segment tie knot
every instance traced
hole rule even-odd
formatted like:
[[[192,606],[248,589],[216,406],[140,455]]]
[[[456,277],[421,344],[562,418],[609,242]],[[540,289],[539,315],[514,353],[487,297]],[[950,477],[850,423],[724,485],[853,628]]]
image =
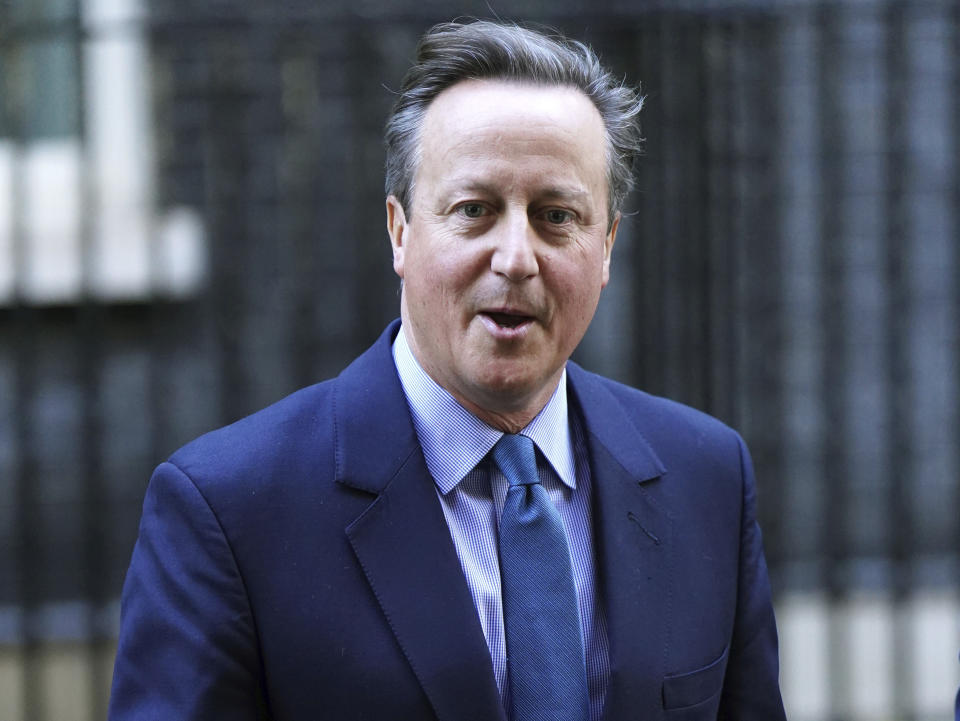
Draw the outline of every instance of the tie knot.
[[[525,485],[539,483],[536,464],[535,447],[533,442],[529,437],[518,434],[504,434],[496,444],[492,451],[494,459],[500,469],[509,482],[510,486]]]

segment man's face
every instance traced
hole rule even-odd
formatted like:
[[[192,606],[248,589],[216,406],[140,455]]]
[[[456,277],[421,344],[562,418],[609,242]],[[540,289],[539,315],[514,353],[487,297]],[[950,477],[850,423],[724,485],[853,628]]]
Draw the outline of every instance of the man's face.
[[[403,280],[401,307],[403,325],[414,355],[431,377],[482,418],[500,427],[524,424],[550,399],[566,361],[587,330],[609,276],[610,255],[619,218],[609,228],[605,135],[602,119],[590,100],[578,89],[475,80],[460,82],[438,95],[427,110],[421,138],[421,155],[408,216],[392,196],[386,202],[396,272]]]

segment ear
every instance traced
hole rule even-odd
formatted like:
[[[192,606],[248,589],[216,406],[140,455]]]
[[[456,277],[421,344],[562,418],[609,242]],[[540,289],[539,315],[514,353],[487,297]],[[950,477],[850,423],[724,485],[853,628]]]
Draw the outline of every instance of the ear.
[[[615,215],[614,219],[604,240],[604,251],[602,271],[602,282],[601,287],[604,288],[608,284],[611,258],[617,232],[621,218],[621,213],[618,211]]]
[[[402,205],[394,195],[389,195],[386,200],[387,228],[391,243],[393,256],[393,266],[396,273],[402,280],[404,276],[404,254],[407,237],[407,223]]]

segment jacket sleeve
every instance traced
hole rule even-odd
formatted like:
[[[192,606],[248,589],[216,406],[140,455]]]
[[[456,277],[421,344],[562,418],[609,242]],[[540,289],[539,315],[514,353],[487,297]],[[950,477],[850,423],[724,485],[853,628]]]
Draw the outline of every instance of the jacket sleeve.
[[[779,687],[778,641],[769,580],[763,550],[761,533],[756,517],[756,485],[751,461],[744,443],[740,440],[740,455],[743,484],[743,505],[741,517],[741,538],[736,618],[718,717],[718,721],[786,721]]]
[[[960,721],[960,689],[958,691],[955,702],[955,721]]]
[[[166,463],[157,468],[148,487],[139,533],[122,594],[120,634],[108,717],[110,721],[144,721],[148,720],[211,721],[218,719],[249,721],[265,717],[256,634],[244,584],[228,541],[215,514],[193,481],[174,464]]]

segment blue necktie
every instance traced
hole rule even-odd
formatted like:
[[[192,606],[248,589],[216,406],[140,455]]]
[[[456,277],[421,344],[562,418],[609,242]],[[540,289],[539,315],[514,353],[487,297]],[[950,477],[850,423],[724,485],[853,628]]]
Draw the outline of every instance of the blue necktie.
[[[512,721],[587,721],[589,714],[584,647],[568,545],[560,516],[538,478],[533,440],[525,436],[505,434],[492,450],[494,460],[510,483],[500,521],[500,558],[508,672],[512,702]]]

